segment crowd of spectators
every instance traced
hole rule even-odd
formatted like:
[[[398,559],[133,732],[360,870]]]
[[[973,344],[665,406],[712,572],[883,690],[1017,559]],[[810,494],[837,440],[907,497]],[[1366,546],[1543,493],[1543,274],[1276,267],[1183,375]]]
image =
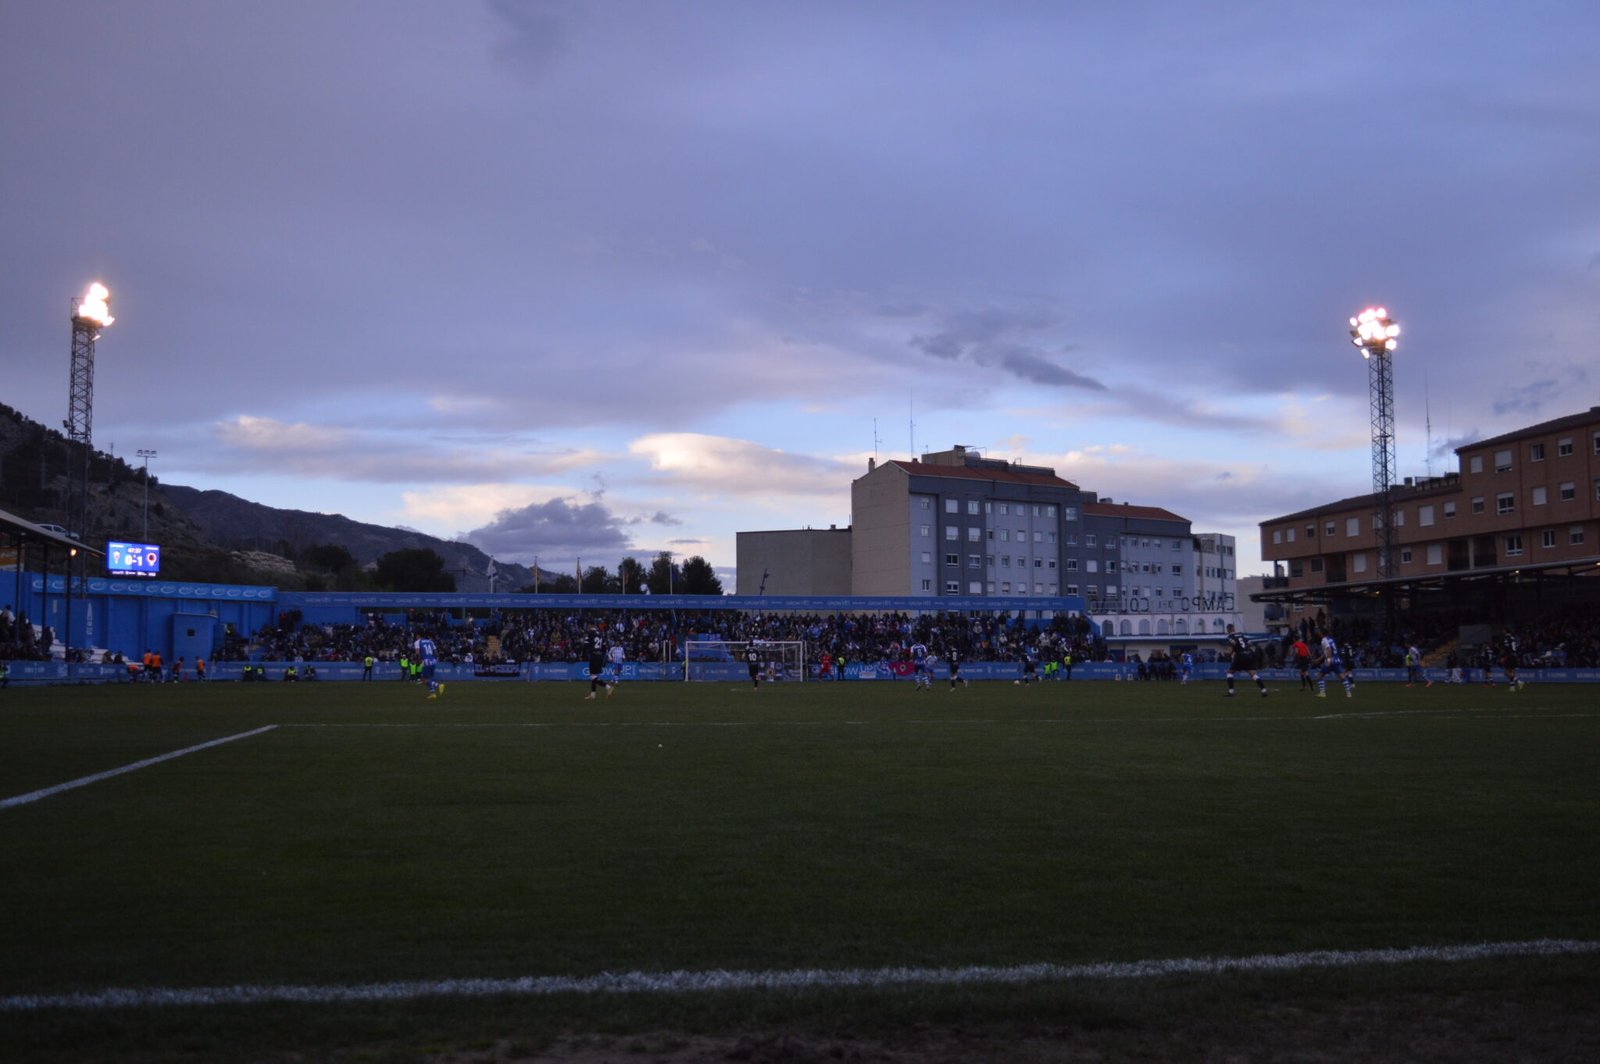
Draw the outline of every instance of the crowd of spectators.
[[[803,641],[812,663],[826,656],[858,663],[890,661],[903,657],[911,645],[920,642],[942,657],[955,650],[967,661],[1015,661],[1025,652],[1043,661],[1069,655],[1078,663],[1112,660],[1115,656],[1083,618],[1024,621],[1016,615],[868,613],[797,614],[723,610],[588,609],[499,611],[464,619],[443,611],[412,611],[402,617],[375,615],[358,624],[307,624],[296,611],[288,611],[250,637],[229,639],[218,660],[335,661],[400,661],[422,635],[434,640],[441,661],[456,664],[578,662],[585,659],[587,634],[603,625],[608,643],[621,646],[627,661],[680,661],[685,639]],[[1282,639],[1264,645],[1265,665],[1282,664],[1296,636],[1316,648],[1324,632],[1332,634],[1350,668],[1399,667],[1413,644],[1425,653],[1449,647],[1470,619],[1442,614],[1427,618],[1407,616],[1407,628],[1392,638],[1379,623],[1365,618],[1331,618],[1320,612],[1297,623]],[[1575,606],[1546,612],[1533,621],[1496,630],[1491,637],[1497,660],[1511,635],[1522,667],[1600,667],[1600,618]],[[0,657],[44,659],[52,636],[11,617],[9,608],[0,614]],[[1168,679],[1175,673],[1169,654],[1160,649],[1126,657],[1148,679]],[[1217,660],[1214,649],[1196,652],[1197,661]],[[1461,649],[1462,660],[1479,647]]]
[[[50,626],[36,628],[25,615],[19,615],[14,612],[11,605],[7,604],[0,611],[0,660],[13,661],[46,661],[50,659],[50,648],[54,645],[55,635]]]
[[[1041,625],[1010,615],[910,615],[902,613],[779,614],[724,610],[601,609],[576,611],[548,610],[499,611],[463,621],[442,613],[413,611],[402,620],[374,616],[362,624],[305,624],[297,611],[287,611],[248,638],[229,639],[218,660],[361,661],[370,656],[383,663],[401,660],[420,636],[433,639],[440,661],[455,664],[574,662],[585,660],[587,634],[603,625],[608,643],[622,646],[627,661],[681,661],[685,639],[803,641],[813,663],[825,655],[854,662],[897,660],[916,642],[945,657],[954,649],[967,661],[1014,661],[1025,651],[1041,658],[1071,653],[1076,661],[1106,660],[1109,650],[1082,619],[1061,617]]]

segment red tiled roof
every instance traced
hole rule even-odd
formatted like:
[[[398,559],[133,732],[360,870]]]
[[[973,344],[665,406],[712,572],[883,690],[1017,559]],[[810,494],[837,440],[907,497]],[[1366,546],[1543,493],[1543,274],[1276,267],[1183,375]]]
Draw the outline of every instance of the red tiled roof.
[[[890,460],[883,464],[896,466],[910,475],[978,480],[1055,487],[1076,490],[1078,485],[1052,474],[1048,475],[1018,471],[1012,468],[951,466],[903,460]]]
[[[1163,508],[1148,506],[1138,506],[1126,503],[1106,502],[1096,502],[1083,505],[1084,514],[1105,517],[1125,517],[1182,522],[1187,522],[1188,519]]]

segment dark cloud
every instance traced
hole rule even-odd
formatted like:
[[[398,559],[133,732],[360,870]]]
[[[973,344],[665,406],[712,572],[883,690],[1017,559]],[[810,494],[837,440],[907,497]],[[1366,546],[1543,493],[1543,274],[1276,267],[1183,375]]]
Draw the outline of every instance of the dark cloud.
[[[1036,307],[1020,306],[957,311],[947,316],[938,332],[914,335],[909,341],[910,347],[943,362],[966,362],[974,366],[1002,370],[1018,379],[1038,385],[1105,391],[1104,383],[1065,368],[1055,361],[1041,341],[1057,332],[1063,323],[1058,316]],[[1056,351],[1075,351],[1077,344],[1056,342]],[[1034,338],[1034,343],[1025,342],[1024,338]]]
[[[495,556],[529,565],[538,556],[548,564],[553,560],[587,555],[598,558],[628,550],[633,544],[623,527],[630,522],[617,516],[600,501],[577,502],[571,498],[555,498],[546,502],[501,512],[492,522],[460,537]]]

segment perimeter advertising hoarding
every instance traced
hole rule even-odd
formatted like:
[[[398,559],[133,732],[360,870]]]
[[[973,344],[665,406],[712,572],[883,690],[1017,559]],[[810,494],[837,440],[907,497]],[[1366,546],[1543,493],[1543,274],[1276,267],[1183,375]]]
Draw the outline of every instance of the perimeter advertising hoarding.
[[[114,576],[154,578],[160,573],[160,545],[111,541],[107,545],[106,555],[107,575]]]

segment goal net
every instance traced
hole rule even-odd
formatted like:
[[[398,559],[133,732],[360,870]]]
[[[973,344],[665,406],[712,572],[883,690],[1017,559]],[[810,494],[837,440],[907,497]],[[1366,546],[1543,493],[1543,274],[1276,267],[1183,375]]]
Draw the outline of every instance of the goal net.
[[[760,641],[697,640],[685,642],[685,679],[689,681],[748,681],[752,655],[759,667],[763,681],[801,681],[806,679],[805,645],[803,641]]]

